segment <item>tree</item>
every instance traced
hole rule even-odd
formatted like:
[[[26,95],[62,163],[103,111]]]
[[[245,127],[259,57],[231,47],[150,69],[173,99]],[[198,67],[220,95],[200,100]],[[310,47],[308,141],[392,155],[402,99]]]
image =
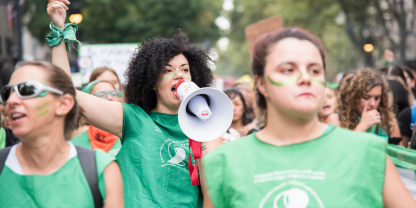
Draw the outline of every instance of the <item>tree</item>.
[[[167,0],[119,0],[115,1],[109,0],[77,0],[81,5],[81,12],[83,19],[79,26],[80,30],[77,37],[82,41],[87,41],[91,43],[115,43],[140,42],[155,37],[172,37],[177,28],[182,28],[189,36],[192,43],[199,43],[207,40],[216,41],[219,36],[219,31],[214,21],[219,12],[221,4],[221,0],[201,0],[197,1],[193,0],[183,0],[179,1]],[[25,2],[23,10],[26,25],[31,33],[41,42],[45,42],[45,37],[49,30],[47,25],[50,21],[46,12],[47,0],[32,0]]]
[[[357,53],[351,52],[356,50],[349,40],[345,30],[345,23],[336,23],[335,20],[339,15],[341,11],[339,5],[336,1],[328,0],[304,0],[300,1],[286,0],[260,0],[256,1],[246,0],[234,0],[234,9],[226,14],[231,23],[231,27],[229,31],[224,31],[222,35],[230,39],[228,47],[226,51],[220,51],[218,62],[218,73],[225,74],[230,73],[237,76],[247,73],[251,73],[248,49],[245,36],[244,28],[248,25],[269,17],[277,15],[281,16],[285,26],[299,26],[308,30],[320,37],[327,51],[327,71],[331,78],[338,72],[345,71],[356,67],[356,63],[362,58]]]
[[[368,39],[379,45],[381,49],[389,48],[394,51],[399,50],[400,57],[399,62],[404,65],[406,61],[406,46],[408,35],[414,32],[414,16],[416,8],[415,5],[416,1],[408,0],[338,0],[341,7],[347,18],[348,25],[347,30],[353,43],[358,47],[362,47]],[[367,62],[370,61],[369,53],[367,53]],[[392,36],[398,34],[398,40]],[[393,30],[397,25],[398,31]],[[366,65],[372,65],[370,62]],[[360,51],[365,54],[362,49]]]

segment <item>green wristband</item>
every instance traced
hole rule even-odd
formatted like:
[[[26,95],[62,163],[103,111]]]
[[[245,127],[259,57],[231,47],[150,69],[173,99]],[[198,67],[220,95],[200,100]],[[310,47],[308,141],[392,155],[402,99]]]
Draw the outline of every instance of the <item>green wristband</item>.
[[[55,26],[54,26],[51,21],[50,26],[52,33],[48,34],[46,38],[47,43],[48,41],[49,46],[53,46],[60,45],[62,41],[63,38],[66,46],[66,50],[69,51],[70,47],[69,43],[70,41],[74,41],[80,44],[82,44],[81,42],[77,40],[75,34],[78,29],[78,25],[74,22],[72,23],[68,23],[64,25],[64,31],[59,28]]]

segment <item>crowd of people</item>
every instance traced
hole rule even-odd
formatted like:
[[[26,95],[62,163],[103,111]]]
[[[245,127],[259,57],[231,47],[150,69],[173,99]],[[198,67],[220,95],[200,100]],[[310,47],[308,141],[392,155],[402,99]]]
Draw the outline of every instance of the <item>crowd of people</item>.
[[[75,37],[76,25],[65,23],[68,0],[49,0],[47,11],[51,20],[52,34],[48,36],[52,51],[52,63],[41,61],[20,62],[8,82],[0,91],[2,122],[0,135],[0,207],[217,207],[405,207],[416,207],[416,150],[413,129],[416,119],[416,74],[415,70],[387,62],[385,68],[352,70],[345,73],[339,83],[329,83],[326,78],[325,51],[320,39],[302,28],[284,28],[265,34],[258,39],[254,48],[251,64],[255,87],[250,84],[238,84],[224,91],[233,106],[233,122],[219,139],[201,143],[202,158],[193,160],[187,136],[182,132],[178,122],[178,110],[181,103],[175,92],[177,83],[182,80],[191,81],[200,87],[210,87],[214,80],[210,65],[212,61],[207,50],[189,44],[187,35],[178,29],[172,38],[154,38],[143,42],[132,56],[125,75],[127,82],[124,87],[113,69],[101,66],[92,72],[89,83],[81,89],[76,89],[72,84],[66,44]],[[192,186],[188,162],[198,166],[200,185]]]

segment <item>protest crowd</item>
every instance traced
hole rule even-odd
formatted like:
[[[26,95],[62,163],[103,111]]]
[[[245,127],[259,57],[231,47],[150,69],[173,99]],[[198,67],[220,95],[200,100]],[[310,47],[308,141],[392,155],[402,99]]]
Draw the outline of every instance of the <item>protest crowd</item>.
[[[0,136],[0,207],[143,207],[201,208],[286,207],[295,208],[318,207],[416,207],[416,138],[413,128],[416,121],[416,71],[388,60],[383,68],[364,68],[347,71],[335,82],[328,82],[325,51],[320,39],[313,34],[299,27],[284,27],[261,35],[255,43],[250,61],[253,79],[253,83],[239,83],[219,93],[232,108],[218,104],[216,100],[205,95],[186,98],[180,93],[188,93],[186,86],[195,90],[202,90],[212,86],[214,77],[209,65],[212,61],[207,50],[188,44],[187,32],[178,29],[172,38],[155,38],[142,42],[131,58],[125,75],[126,84],[122,85],[116,71],[106,66],[97,68],[92,72],[88,84],[81,89],[74,88],[67,52],[71,42],[77,42],[75,34],[79,27],[74,23],[65,23],[68,0],[49,0],[47,11],[51,21],[50,26],[52,31],[46,38],[52,49],[52,63],[41,61],[26,61],[18,63],[7,84],[1,86],[0,97],[2,114]],[[213,110],[199,116],[191,105],[182,108],[181,104],[197,97]],[[192,125],[200,122],[201,128],[186,130],[181,122],[182,117],[191,117]],[[206,134],[191,138],[188,132],[201,131],[207,128]],[[204,139],[211,132],[222,131],[214,139]],[[206,127],[215,116],[222,118],[211,127]],[[215,108],[221,108],[223,113],[216,113]],[[225,115],[232,115],[228,123]]]

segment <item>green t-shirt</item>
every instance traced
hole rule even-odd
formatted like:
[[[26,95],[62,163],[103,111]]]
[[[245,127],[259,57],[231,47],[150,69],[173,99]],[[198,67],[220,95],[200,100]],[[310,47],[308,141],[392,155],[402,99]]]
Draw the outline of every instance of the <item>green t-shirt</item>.
[[[205,156],[203,160],[209,195],[216,208],[249,207],[349,207],[383,207],[382,193],[384,182],[386,158],[386,141],[376,136],[367,133],[355,132],[340,128],[335,128],[316,139],[302,143],[284,146],[274,146],[263,142],[256,138],[256,133],[221,146]]]
[[[39,207],[46,208],[69,207],[67,208],[78,207],[83,208],[94,207],[93,197],[89,186],[81,167],[74,145],[69,143],[71,147],[69,159],[58,171],[49,175],[24,175],[15,155],[15,149],[16,145],[11,149],[0,177],[0,207],[15,208],[37,208]],[[97,150],[96,153],[98,180],[99,178],[99,190],[105,201],[105,189],[104,170],[114,159],[101,150]]]
[[[147,114],[143,109],[136,105],[123,103],[123,136],[122,141],[123,145],[117,156],[117,160],[120,166],[124,184],[124,197],[126,207],[145,208],[161,207],[178,208],[190,207],[188,208],[202,207],[202,194],[199,186],[192,186],[188,169],[188,156],[189,148],[188,139],[181,130],[178,121],[178,115],[172,115],[154,112]]]
[[[88,134],[88,130],[76,136],[72,139],[70,140],[74,145],[84,147],[90,149],[92,149],[90,141]],[[122,147],[121,142],[119,139],[107,153],[109,155],[113,157],[115,157],[118,153],[121,147]]]

